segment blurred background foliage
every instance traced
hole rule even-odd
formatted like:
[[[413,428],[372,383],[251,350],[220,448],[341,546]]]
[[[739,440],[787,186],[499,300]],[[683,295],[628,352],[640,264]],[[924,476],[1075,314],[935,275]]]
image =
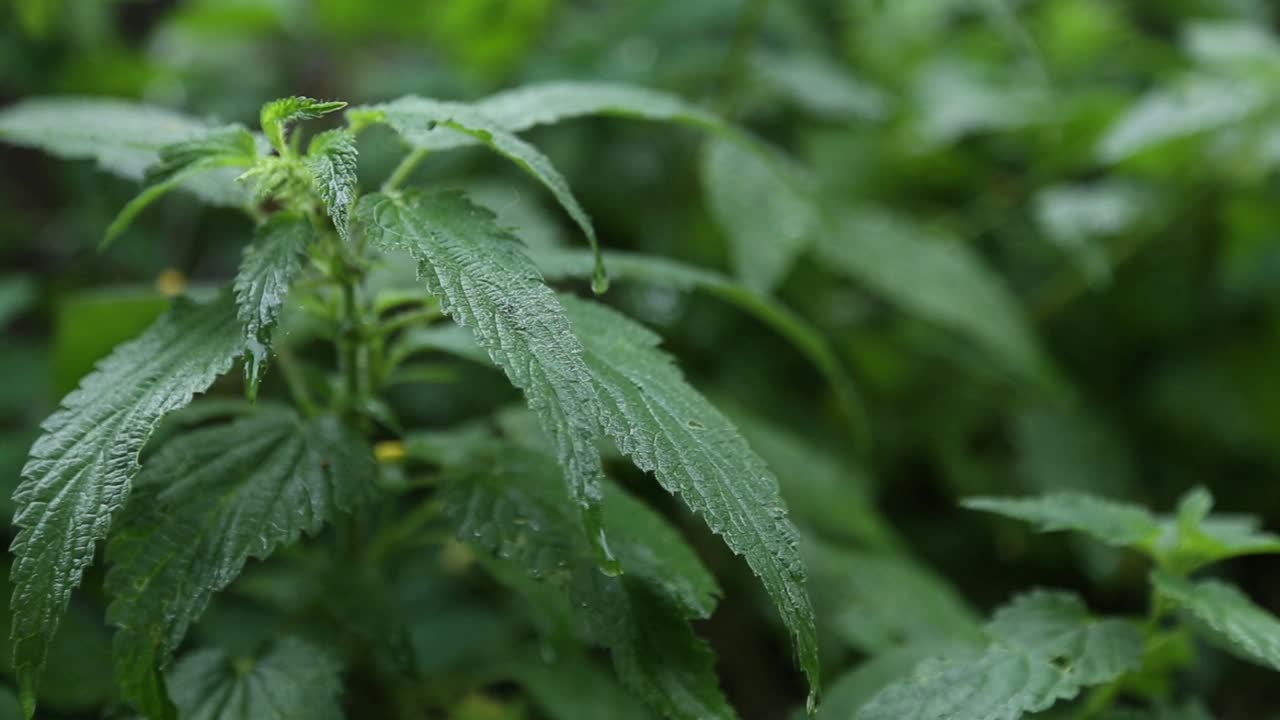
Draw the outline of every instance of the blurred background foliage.
[[[1095,609],[1140,613],[1146,572],[1134,557],[959,510],[963,495],[1077,489],[1169,509],[1180,492],[1203,483],[1226,511],[1251,511],[1280,526],[1280,228],[1280,49],[1274,4],[1259,0],[303,0],[4,0],[0,7],[0,104],[45,94],[117,95],[220,120],[252,123],[261,102],[289,93],[370,102],[409,93],[464,100],[527,82],[556,79],[619,80],[671,90],[740,121],[786,151],[811,178],[835,233],[797,239],[752,227],[750,184],[715,186],[714,150],[692,131],[602,120],[534,131],[533,138],[569,177],[608,247],[662,255],[734,274],[807,318],[830,340],[856,387],[867,427],[851,426],[822,376],[772,330],[711,296],[621,285],[608,298],[660,330],[693,379],[742,423],[777,474],[807,538],[829,688],[821,719],[847,718],[862,699],[936,647],[965,639],[988,609],[1029,585],[1083,588]],[[0,146],[0,504],[5,506],[39,422],[104,352],[148,324],[175,289],[229,278],[250,230],[242,216],[175,195],[158,204],[106,255],[94,250],[113,214],[138,188],[92,167]],[[406,683],[398,717],[526,718],[595,718],[576,696],[594,681],[529,660],[518,693],[475,670],[507,657],[514,611],[448,578],[466,570],[467,556],[451,545],[401,578],[331,595],[324,612],[352,619],[354,603],[374,603],[411,617],[407,646],[421,679]],[[803,689],[772,615],[737,561],[683,523],[726,588],[728,600],[702,631],[716,644],[724,687],[745,718],[780,719],[802,704]],[[114,702],[99,577],[89,578],[60,634],[41,699],[51,718],[112,717]],[[478,151],[431,159],[417,179],[465,184],[539,245],[574,238],[538,188]],[[197,639],[236,650],[269,632],[275,613],[335,579],[275,565],[256,568],[211,608]],[[1204,696],[1211,718],[1280,718],[1273,677],[1213,651],[1180,668],[1181,687]],[[409,388],[397,402],[419,423],[444,426],[507,398],[441,385]],[[1280,574],[1263,558],[1234,561],[1224,569],[1262,605],[1280,610]],[[381,179],[400,152],[391,134],[372,131],[361,138],[361,177]],[[375,655],[351,671],[350,708],[367,700],[359,680],[388,660]],[[351,635],[381,633],[367,617]]]

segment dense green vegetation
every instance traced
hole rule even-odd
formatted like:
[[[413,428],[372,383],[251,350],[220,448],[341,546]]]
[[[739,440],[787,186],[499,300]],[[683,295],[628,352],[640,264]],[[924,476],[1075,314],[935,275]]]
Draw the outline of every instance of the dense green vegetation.
[[[676,718],[878,720],[1280,720],[1280,580],[1280,483],[1280,203],[1280,16],[1263,0],[643,0],[597,3],[562,0],[212,0],[104,2],[13,0],[0,7],[0,495],[11,545],[0,718],[353,718],[490,720]]]

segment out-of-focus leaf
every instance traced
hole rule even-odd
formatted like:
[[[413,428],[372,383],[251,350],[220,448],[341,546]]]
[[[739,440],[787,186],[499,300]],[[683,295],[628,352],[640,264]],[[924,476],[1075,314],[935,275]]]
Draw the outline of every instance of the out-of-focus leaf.
[[[1152,204],[1148,189],[1120,180],[1107,180],[1084,185],[1056,185],[1041,190],[1035,197],[1035,210],[1038,223],[1049,239],[1078,261],[1093,284],[1104,284],[1111,280],[1112,262],[1108,249],[1099,241],[1131,230]]]
[[[857,78],[845,68],[818,55],[786,55],[770,53],[757,55],[753,62],[753,70],[769,88],[804,110],[821,117],[836,120],[864,119],[869,120],[882,120],[888,115],[891,106],[889,97],[881,90]]]
[[[200,650],[185,656],[175,667],[169,678],[173,699],[182,717],[197,720],[341,720],[344,716],[339,702],[342,688],[339,676],[340,665],[327,651],[301,640],[286,638],[277,642],[262,655],[254,658],[232,657],[220,650]]]
[[[4,327],[15,317],[24,312],[36,300],[36,289],[35,284],[29,277],[16,275],[0,277],[0,328]]]
[[[1280,670],[1280,619],[1256,604],[1237,588],[1224,582],[1213,580],[1194,582],[1167,573],[1157,572],[1152,577],[1156,590],[1163,598],[1191,616],[1209,641],[1226,651],[1273,670]]]

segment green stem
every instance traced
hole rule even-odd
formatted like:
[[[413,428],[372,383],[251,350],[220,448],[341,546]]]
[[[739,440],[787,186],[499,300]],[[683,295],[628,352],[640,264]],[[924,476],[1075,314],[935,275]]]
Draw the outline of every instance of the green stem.
[[[394,170],[380,188],[384,193],[396,189],[405,181],[428,154],[429,150],[425,148],[418,148],[409,153]]]
[[[726,62],[720,104],[720,112],[726,119],[733,116],[743,86],[750,54],[770,0],[744,0],[744,6],[740,15]]]
[[[360,380],[360,365],[359,361],[362,337],[355,282],[353,278],[345,277],[341,280],[342,300],[342,324],[339,340],[339,362],[344,381],[348,410],[356,410],[362,406],[362,384]]]

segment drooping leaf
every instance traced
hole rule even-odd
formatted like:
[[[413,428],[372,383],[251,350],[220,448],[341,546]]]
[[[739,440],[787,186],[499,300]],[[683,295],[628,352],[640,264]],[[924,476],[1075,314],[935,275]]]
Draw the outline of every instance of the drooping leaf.
[[[451,128],[480,142],[514,163],[548,189],[582,231],[595,254],[596,264],[593,275],[593,287],[601,294],[607,289],[607,280],[594,227],[589,217],[576,200],[566,180],[537,148],[521,139],[493,119],[465,104],[445,102],[419,97],[405,97],[386,104],[372,106],[359,110],[366,122],[375,119],[389,124],[413,147],[428,147],[433,133],[439,127]]]
[[[43,425],[44,434],[35,442],[14,499],[18,508],[13,521],[19,530],[11,549],[16,557],[12,570],[14,656],[25,705],[32,710],[33,694],[49,640],[85,567],[92,561],[96,542],[105,536],[114,516],[127,499],[143,445],[164,415],[187,404],[229,368],[245,346],[229,292],[206,305],[181,300],[138,339],[119,347],[92,372]]]
[[[1044,356],[1018,304],[1000,277],[994,274],[967,246],[884,211],[864,209],[845,213],[836,224],[836,232],[822,235],[817,245],[818,255],[836,271],[844,273],[909,313],[966,336],[984,348],[1003,367],[1024,379],[1045,380],[1048,372]]]
[[[1106,683],[1139,666],[1144,651],[1142,625],[1130,620],[1092,618],[1078,598],[1068,593],[1037,591],[1019,597],[997,612],[985,630],[991,641],[985,650],[959,650],[922,661],[909,678],[890,684],[857,712],[854,720],[1014,720],[1047,709],[1059,701],[1074,698],[1082,688]]]
[[[322,101],[306,97],[293,96],[275,100],[265,104],[260,110],[260,124],[268,139],[277,150],[283,152],[285,148],[285,134],[289,125],[302,120],[316,119],[346,107],[348,103],[340,101]]]
[[[803,188],[795,170],[785,166],[782,160],[764,152],[750,150],[739,143],[723,138],[712,138],[704,148],[701,169],[703,187],[712,214],[729,239],[735,272],[750,289],[767,294],[783,279],[795,261],[819,232],[819,214],[813,197]]]
[[[201,650],[184,657],[175,667],[170,678],[174,702],[184,720],[339,720],[344,717],[341,707],[340,665],[327,651],[299,639],[285,638],[275,643],[262,656],[254,658],[231,657],[221,650]]]
[[[835,352],[820,332],[800,316],[776,301],[756,293],[720,273],[683,264],[666,258],[621,252],[609,252],[605,255],[613,280],[635,282],[684,292],[702,290],[748,313],[786,339],[813,364],[831,386],[838,405],[858,440],[865,443],[869,432],[867,414],[857,393]],[[541,249],[528,252],[548,280],[591,278],[592,260],[589,254],[575,250]]]
[[[291,285],[302,270],[305,251],[313,236],[313,230],[306,220],[290,214],[278,214],[257,229],[254,242],[246,247],[234,284],[238,317],[244,328],[246,346],[251,357],[245,361],[245,371],[250,396],[254,396],[271,347],[272,333]]]
[[[0,111],[0,140],[39,149],[67,159],[92,158],[105,170],[130,179],[142,179],[146,170],[157,162],[162,148],[187,141],[199,140],[214,131],[208,125],[192,118],[160,108],[110,99],[65,97],[28,99]],[[248,199],[248,192],[236,183],[234,170],[216,170],[194,176],[182,183],[182,187],[207,203],[220,206],[240,206]]]
[[[600,405],[580,345],[553,292],[544,285],[537,270],[515,239],[495,224],[492,214],[474,205],[458,194],[409,192],[402,195],[373,194],[361,199],[358,214],[375,249],[405,251],[415,258],[428,288],[441,299],[442,309],[459,324],[468,327],[493,360],[522,391],[557,450],[573,501],[583,514],[586,532],[593,538],[605,565],[611,565],[600,519],[601,485],[604,477],[596,441],[600,436]]]
[[[1233,654],[1273,670],[1280,670],[1280,619],[1256,604],[1235,586],[1216,580],[1194,582],[1165,572],[1157,572],[1152,574],[1152,582],[1160,597],[1187,613],[1195,622],[1198,630],[1213,644]]]
[[[314,185],[338,231],[344,239],[347,237],[350,211],[356,199],[357,169],[357,151],[354,134],[346,130],[336,129],[320,133],[311,140],[307,154],[306,163],[311,172]]]
[[[736,717],[719,691],[710,650],[691,630],[688,619],[707,617],[715,605],[716,583],[675,531],[645,506],[611,485],[605,497],[605,514],[624,574],[612,577],[597,571],[592,549],[577,528],[576,518],[568,508],[559,469],[548,454],[511,445],[491,445],[487,452],[473,455],[464,466],[454,469],[444,491],[445,513],[454,521],[458,537],[494,554],[498,579],[513,583],[547,614],[549,627],[557,627],[582,641],[609,648],[619,679],[642,699],[667,717],[682,719]]]
[[[224,588],[238,576],[248,558],[265,559],[278,547],[296,542],[304,533],[315,534],[340,511],[350,510],[369,489],[377,473],[371,450],[363,439],[330,415],[304,421],[289,409],[269,408],[234,422],[195,431],[171,441],[149,459],[136,481],[134,496],[110,542],[108,556],[112,566],[106,585],[113,598],[107,619],[119,628],[113,645],[119,683],[124,697],[151,718],[174,718],[161,673],[193,622],[201,615],[212,594]]]
[[[565,296],[562,301],[586,352],[586,359],[605,409],[602,414],[605,430],[619,447],[640,468],[653,474],[666,491],[675,494],[736,552],[743,557],[762,582],[787,627],[801,665],[810,680],[812,702],[819,684],[816,634],[813,613],[805,587],[805,570],[798,546],[798,532],[788,518],[776,479],[729,420],[687,383],[671,358],[658,348],[659,338],[642,326],[604,306]]]

